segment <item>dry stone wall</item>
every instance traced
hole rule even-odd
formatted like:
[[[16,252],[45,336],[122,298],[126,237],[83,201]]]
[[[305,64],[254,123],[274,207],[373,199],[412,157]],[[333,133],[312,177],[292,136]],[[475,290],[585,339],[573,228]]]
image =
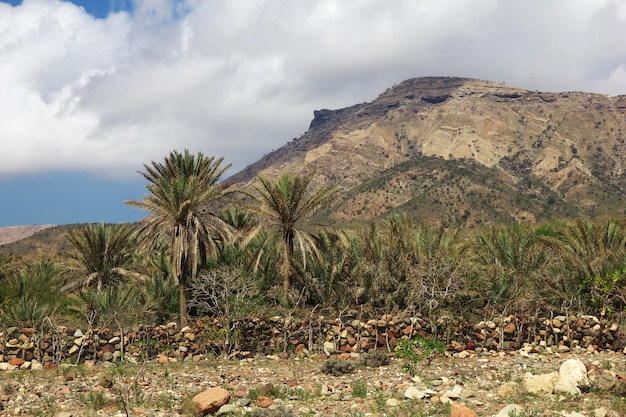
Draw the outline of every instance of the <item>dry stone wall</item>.
[[[445,342],[450,355],[473,352],[523,349],[532,352],[552,351],[565,352],[573,349],[625,351],[626,338],[617,324],[592,316],[533,318],[510,316],[473,323],[442,317],[436,319],[407,315],[384,315],[367,319],[352,314],[333,318],[322,316],[299,318],[278,316],[242,319],[232,322],[216,319],[197,320],[191,327],[180,328],[175,322],[157,326],[136,326],[129,328],[76,329],[58,326],[45,330],[33,328],[7,327],[0,331],[0,368],[7,369],[54,366],[64,362],[132,360],[196,360],[209,355],[227,354],[240,357],[288,352],[324,352],[329,355],[335,353],[365,352],[377,349],[393,350],[399,341],[418,337],[433,338]]]

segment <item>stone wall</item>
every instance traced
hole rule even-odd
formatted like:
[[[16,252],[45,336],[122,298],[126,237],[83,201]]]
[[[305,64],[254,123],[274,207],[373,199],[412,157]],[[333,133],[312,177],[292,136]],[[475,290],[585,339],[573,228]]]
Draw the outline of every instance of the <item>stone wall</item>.
[[[534,318],[510,316],[477,323],[469,323],[444,317],[432,320],[423,317],[396,315],[384,315],[368,319],[346,314],[336,318],[320,316],[304,318],[282,317],[278,316],[237,320],[229,323],[218,319],[197,320],[192,327],[181,328],[175,323],[156,326],[135,326],[131,328],[74,329],[62,326],[47,329],[9,327],[0,331],[0,364],[5,369],[14,366],[28,367],[32,363],[42,366],[53,366],[64,362],[101,361],[113,361],[123,357],[130,360],[151,360],[157,358],[171,360],[190,360],[224,353],[234,356],[265,355],[284,352],[364,352],[374,349],[393,349],[399,341],[418,337],[435,338],[446,344],[448,352],[510,350],[523,348],[534,351],[567,351],[571,349],[604,350],[622,351],[626,345],[626,338],[617,324],[593,316]]]

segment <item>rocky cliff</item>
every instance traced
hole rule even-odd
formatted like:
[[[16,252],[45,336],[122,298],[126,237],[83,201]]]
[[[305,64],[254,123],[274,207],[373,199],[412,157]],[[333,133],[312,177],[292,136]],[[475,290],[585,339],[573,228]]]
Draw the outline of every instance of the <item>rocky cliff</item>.
[[[626,129],[626,96],[611,97],[604,95],[579,92],[550,93],[525,90],[498,83],[464,78],[427,77],[407,80],[390,88],[373,101],[337,110],[317,110],[307,132],[234,175],[232,179],[249,183],[257,173],[272,178],[280,174],[316,171],[318,183],[334,183],[342,190],[341,197],[325,215],[336,223],[368,221],[395,211],[406,211],[423,220],[471,226],[480,224],[519,221],[535,222],[550,219],[623,215],[626,202],[626,186],[624,168]]]

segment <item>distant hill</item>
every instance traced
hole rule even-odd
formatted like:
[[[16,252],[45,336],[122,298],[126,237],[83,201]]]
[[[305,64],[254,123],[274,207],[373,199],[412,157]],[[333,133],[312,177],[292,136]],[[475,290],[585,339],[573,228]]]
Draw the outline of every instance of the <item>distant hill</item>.
[[[316,171],[318,183],[335,183],[341,190],[339,201],[323,215],[335,223],[361,222],[384,217],[393,212],[406,211],[425,221],[469,226],[514,222],[537,222],[553,219],[613,217],[623,216],[626,205],[626,96],[609,97],[605,95],[579,92],[551,93],[525,90],[499,83],[465,78],[428,77],[407,80],[390,88],[373,101],[337,110],[317,110],[307,132],[234,175],[231,179],[248,183],[258,174],[273,178],[283,173],[298,173]]]
[[[23,226],[13,226],[0,228],[0,246],[9,243],[21,240],[34,234],[42,230],[56,226],[54,225],[27,225]]]
[[[5,236],[5,229],[12,229],[6,232],[6,236],[11,236],[13,237],[0,246],[0,254],[12,254],[16,255],[37,254],[43,255],[67,252],[71,250],[71,246],[66,239],[67,232],[81,227],[85,224],[71,224],[58,226],[51,225],[41,226],[19,226],[4,228],[0,228],[0,236]],[[21,238],[17,239],[20,235]]]

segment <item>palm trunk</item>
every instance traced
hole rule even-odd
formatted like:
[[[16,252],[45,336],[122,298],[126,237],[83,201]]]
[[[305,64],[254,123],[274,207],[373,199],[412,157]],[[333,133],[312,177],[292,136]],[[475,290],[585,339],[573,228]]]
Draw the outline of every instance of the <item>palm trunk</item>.
[[[285,306],[289,305],[289,301],[290,279],[290,269],[289,260],[285,260],[281,268],[283,277],[283,303]]]
[[[180,312],[180,320],[181,328],[187,326],[189,321],[187,308],[186,291],[185,285],[184,281],[179,282]]]

